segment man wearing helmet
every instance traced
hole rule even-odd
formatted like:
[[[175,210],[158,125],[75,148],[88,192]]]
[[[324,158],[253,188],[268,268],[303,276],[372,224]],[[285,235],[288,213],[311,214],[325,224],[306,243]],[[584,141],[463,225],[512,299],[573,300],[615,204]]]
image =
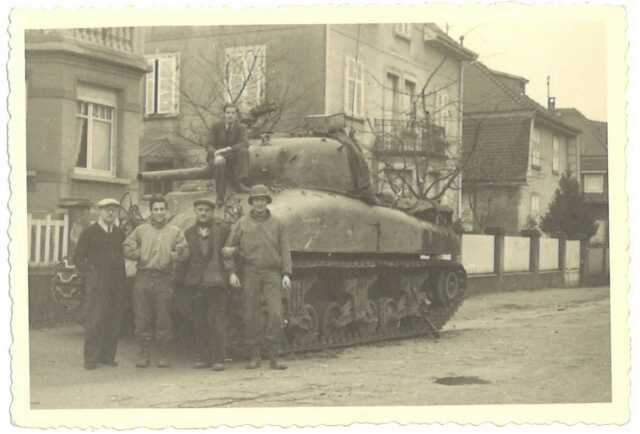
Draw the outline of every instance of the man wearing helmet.
[[[287,369],[278,359],[278,343],[282,334],[282,300],[281,289],[290,289],[292,266],[287,230],[283,223],[271,214],[267,206],[272,201],[269,191],[265,185],[256,185],[251,188],[248,200],[251,207],[250,213],[240,218],[233,228],[222,253],[227,257],[239,259],[240,265],[230,259],[230,284],[237,288],[242,285],[244,289],[244,315],[246,340],[251,352],[251,359],[246,369],[254,369],[260,366],[260,351],[264,339],[266,346],[271,369]],[[261,325],[263,302],[266,309],[266,323]],[[242,281],[238,275],[238,267],[242,278]]]

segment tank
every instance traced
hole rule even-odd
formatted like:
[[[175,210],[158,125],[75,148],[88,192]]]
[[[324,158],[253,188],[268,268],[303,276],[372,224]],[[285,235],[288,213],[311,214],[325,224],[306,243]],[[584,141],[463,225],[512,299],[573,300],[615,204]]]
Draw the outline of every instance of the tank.
[[[285,351],[301,351],[352,345],[382,340],[431,334],[435,336],[463,302],[466,284],[466,273],[462,266],[453,260],[459,254],[459,238],[449,224],[436,224],[438,220],[450,220],[450,214],[434,205],[424,216],[433,216],[429,221],[379,203],[368,189],[368,178],[363,183],[363,158],[357,143],[345,134],[324,136],[275,138],[250,145],[250,184],[262,183],[270,188],[273,200],[269,207],[272,213],[284,222],[289,232],[293,264],[292,289],[282,296],[285,319]],[[215,198],[215,188],[204,191],[178,191],[167,194],[168,207],[173,212],[172,223],[184,229],[196,222],[192,204],[198,198]],[[216,217],[232,223],[249,211],[247,193],[227,192],[223,210],[216,210]],[[207,167],[140,173],[140,180],[213,178]]]

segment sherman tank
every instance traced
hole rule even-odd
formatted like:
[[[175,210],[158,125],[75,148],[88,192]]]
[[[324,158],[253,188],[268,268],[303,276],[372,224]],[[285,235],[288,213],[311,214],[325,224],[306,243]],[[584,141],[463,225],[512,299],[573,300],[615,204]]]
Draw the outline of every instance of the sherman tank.
[[[466,280],[465,268],[453,260],[459,252],[459,239],[451,226],[451,214],[435,205],[423,211],[420,218],[396,208],[380,204],[369,191],[366,166],[357,142],[347,134],[324,131],[311,136],[264,139],[250,145],[250,184],[266,184],[270,189],[273,200],[268,208],[288,226],[293,264],[292,289],[283,295],[285,318],[285,351],[305,351],[422,335],[436,335],[463,302]],[[184,229],[194,223],[193,201],[204,196],[214,200],[215,190],[209,180],[209,189],[198,191],[177,191],[167,194],[168,207],[175,214],[171,222]],[[163,180],[214,179],[208,167],[142,172],[139,177],[143,181]],[[216,217],[232,223],[249,210],[246,193],[227,191],[223,209],[216,210]]]

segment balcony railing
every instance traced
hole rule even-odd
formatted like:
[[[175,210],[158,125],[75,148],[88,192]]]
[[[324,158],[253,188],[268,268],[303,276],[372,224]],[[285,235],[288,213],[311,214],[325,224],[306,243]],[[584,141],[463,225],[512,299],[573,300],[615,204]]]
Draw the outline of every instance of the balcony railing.
[[[445,134],[445,128],[426,121],[408,120],[374,119],[374,125],[376,138],[375,143],[375,152],[379,155],[412,155],[439,157],[441,158],[446,157],[446,153],[448,145]]]
[[[73,38],[81,41],[106,47],[118,51],[129,53],[134,53],[134,34],[133,27],[112,27],[108,28],[81,28],[73,29],[68,31]]]
[[[135,31],[133,27],[112,27],[108,28],[85,28],[63,29],[35,29],[27,31],[27,42],[46,42],[59,41],[69,39],[103,47],[118,52],[130,54],[141,54],[136,39]]]

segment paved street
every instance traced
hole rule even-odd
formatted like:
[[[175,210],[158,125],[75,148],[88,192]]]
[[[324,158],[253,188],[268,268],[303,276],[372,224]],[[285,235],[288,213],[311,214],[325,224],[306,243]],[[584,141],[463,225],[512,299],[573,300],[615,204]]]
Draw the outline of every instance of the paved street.
[[[82,334],[79,326],[31,331],[31,400],[33,408],[212,407],[283,406],[474,404],[603,402],[611,399],[610,370],[609,288],[553,289],[492,294],[468,299],[454,319],[446,327],[439,340],[423,338],[300,356],[288,361],[289,370],[277,372],[266,369],[248,371],[238,362],[222,373],[192,370],[188,355],[177,355],[171,369],[151,368],[144,370],[134,368],[135,346],[131,338],[120,343],[119,356],[120,367],[85,371],[82,367]]]

